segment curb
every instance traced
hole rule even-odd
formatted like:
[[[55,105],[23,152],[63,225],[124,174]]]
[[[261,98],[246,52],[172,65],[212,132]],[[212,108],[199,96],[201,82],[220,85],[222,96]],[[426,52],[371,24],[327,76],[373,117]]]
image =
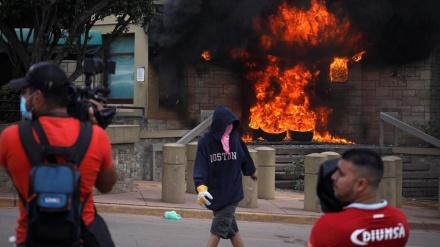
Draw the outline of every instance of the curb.
[[[102,212],[121,213],[144,215],[157,216],[163,217],[165,212],[174,210],[184,218],[207,219],[212,219],[213,215],[210,210],[177,208],[143,206],[121,205],[109,204],[95,203],[97,210]],[[246,221],[269,222],[283,223],[298,224],[312,224],[316,221],[318,217],[312,216],[295,215],[277,214],[272,214],[248,212],[236,212],[236,219]]]
[[[213,215],[211,211],[202,209],[194,209],[178,208],[164,207],[138,206],[118,204],[95,203],[97,210],[101,212],[112,213],[120,213],[138,215],[145,215],[162,217],[166,211],[175,211],[183,217],[181,218],[206,219],[212,219]],[[279,223],[300,224],[313,225],[315,221],[320,217],[318,216],[290,215],[286,214],[272,214],[248,212],[236,212],[236,216],[237,220],[244,221],[264,222]],[[435,223],[408,221],[409,227],[412,230],[436,231],[440,231],[440,223]],[[0,198],[0,207],[17,207],[18,199],[8,198]]]

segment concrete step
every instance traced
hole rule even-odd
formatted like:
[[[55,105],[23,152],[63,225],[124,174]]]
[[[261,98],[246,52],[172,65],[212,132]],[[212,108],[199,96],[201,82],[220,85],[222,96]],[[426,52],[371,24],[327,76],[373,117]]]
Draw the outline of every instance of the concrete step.
[[[402,196],[408,198],[427,198],[438,199],[438,188],[434,188],[430,187],[432,188],[405,188],[402,193]]]
[[[402,185],[403,189],[410,188],[438,188],[439,184],[439,183],[438,179],[407,179],[402,181]]]
[[[406,163],[405,163],[403,163],[402,166],[402,171],[429,171],[430,169],[430,165],[425,163],[425,164]]]
[[[437,179],[437,181],[439,177],[439,173],[438,172],[424,171],[410,171],[412,172],[407,171],[403,171],[402,176],[403,176],[403,180],[410,179]]]
[[[290,164],[294,162],[298,162],[302,159],[304,159],[304,155],[276,155],[275,158],[275,162],[278,163],[290,163]]]
[[[295,181],[292,180],[288,181],[285,180],[281,181],[277,180],[275,183],[275,188],[282,189],[294,189],[295,185]]]

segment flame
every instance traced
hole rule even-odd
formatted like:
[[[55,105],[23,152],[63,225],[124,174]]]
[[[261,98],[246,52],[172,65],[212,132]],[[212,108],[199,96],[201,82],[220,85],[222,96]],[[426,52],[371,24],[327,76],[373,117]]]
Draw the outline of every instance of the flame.
[[[350,58],[344,57],[340,58],[335,56],[333,61],[330,65],[330,81],[333,82],[347,82],[348,80],[348,62],[358,62],[362,59],[362,55],[366,53],[363,51],[357,54],[356,54]]]
[[[333,143],[348,144],[354,144],[354,142],[346,139],[344,138],[337,137],[332,135],[328,132],[322,133],[324,134],[316,133],[315,131],[313,138],[314,141],[327,142]]]
[[[252,140],[252,136],[248,133],[244,135],[240,138],[246,143],[250,143]]]
[[[310,131],[314,129],[318,120],[318,116],[327,115],[330,110],[323,107],[312,109],[310,105],[309,97],[306,92],[306,88],[309,84],[319,74],[319,70],[312,74],[304,65],[299,64],[290,69],[282,70],[277,66],[278,58],[269,55],[268,59],[271,63],[262,71],[248,74],[247,79],[254,81],[254,89],[256,93],[257,103],[250,110],[251,114],[249,126],[254,129],[260,128],[266,132],[273,133],[280,133],[287,130]]]
[[[290,6],[285,2],[278,7],[278,13],[269,17],[269,25],[270,33],[261,35],[260,44],[267,49],[272,47],[277,40],[299,48],[298,50],[310,50],[310,47],[315,47],[324,44],[337,44],[356,43],[363,38],[360,33],[351,32],[351,26],[347,16],[338,20],[335,15],[329,12],[325,6],[325,1],[312,0],[310,8],[306,11]],[[254,24],[254,28],[258,30],[262,28],[262,24]],[[346,35],[350,33],[352,35]]]
[[[292,48],[296,55],[306,57],[309,51],[317,55],[316,50],[320,51],[331,49],[328,47],[337,47],[345,52],[341,56],[335,57],[330,70],[334,77],[331,81],[348,81],[348,75],[347,62],[352,61],[358,62],[366,51],[358,53],[352,57],[345,55],[357,52],[362,39],[362,34],[353,30],[347,16],[340,15],[336,16],[327,10],[323,0],[311,0],[311,6],[306,10],[290,6],[285,2],[279,5],[277,13],[268,17],[267,24],[260,19],[254,22],[254,29],[260,33],[260,46],[271,54],[263,57],[266,65],[261,69],[262,64],[252,60],[254,55],[240,49],[233,50],[231,54],[234,58],[242,59],[249,71],[245,78],[253,83],[257,102],[250,108],[250,121],[249,126],[254,129],[259,128],[268,133],[280,133],[287,130],[314,131],[314,140],[323,142],[344,143],[352,143],[351,141],[331,135],[326,129],[328,116],[332,113],[332,109],[324,106],[312,106],[310,97],[315,93],[311,90],[320,72],[312,65],[301,62],[291,65],[286,62],[287,58],[274,55],[273,50],[280,50],[279,47]]]
[[[348,80],[348,69],[347,62],[350,61],[346,58],[342,58],[334,57],[333,61],[330,65],[330,81],[333,82],[347,82]]]
[[[211,60],[211,55],[209,51],[207,50],[205,50],[202,54],[201,56],[207,61]]]

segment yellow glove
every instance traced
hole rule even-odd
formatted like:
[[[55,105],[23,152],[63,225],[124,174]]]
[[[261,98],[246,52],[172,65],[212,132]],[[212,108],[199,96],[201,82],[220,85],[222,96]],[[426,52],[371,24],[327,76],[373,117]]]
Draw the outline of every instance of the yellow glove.
[[[212,200],[213,198],[211,194],[207,191],[208,189],[208,187],[204,185],[201,185],[197,187],[198,194],[197,199],[198,204],[203,208],[207,208],[205,207],[211,205],[211,203],[208,199]]]

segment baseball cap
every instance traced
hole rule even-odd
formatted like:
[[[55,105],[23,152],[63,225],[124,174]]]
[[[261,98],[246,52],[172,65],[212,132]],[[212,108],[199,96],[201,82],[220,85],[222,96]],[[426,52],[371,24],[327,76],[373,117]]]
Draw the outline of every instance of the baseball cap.
[[[67,77],[62,69],[56,64],[52,62],[40,62],[31,66],[25,77],[11,80],[8,85],[13,89],[17,89],[22,88],[28,86],[35,88],[43,92],[53,94],[63,94],[67,93],[69,87],[69,83]]]

